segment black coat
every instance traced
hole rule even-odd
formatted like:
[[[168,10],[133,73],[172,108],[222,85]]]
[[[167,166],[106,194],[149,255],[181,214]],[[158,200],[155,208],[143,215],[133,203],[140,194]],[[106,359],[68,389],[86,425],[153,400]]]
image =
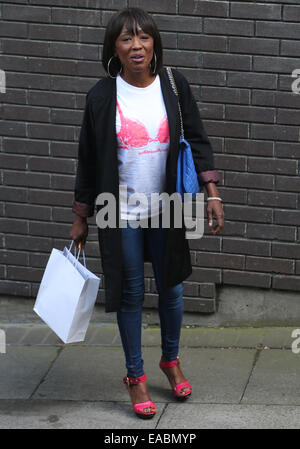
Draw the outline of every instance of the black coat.
[[[75,182],[74,199],[72,208],[73,212],[83,217],[94,215],[96,197],[99,193],[106,192],[112,193],[116,199],[117,211],[119,217],[119,180],[117,156],[118,146],[116,135],[116,80],[108,77],[98,81],[88,92],[79,141],[77,174]],[[202,124],[197,105],[187,81],[179,71],[173,69],[173,73],[180,96],[180,101],[183,118],[185,137],[191,145],[196,170],[201,184],[209,181],[218,182],[219,178],[218,173],[214,168],[212,149]],[[105,282],[105,312],[113,312],[119,310],[122,297],[122,267],[121,244],[121,231],[119,227],[102,229],[98,228],[99,245]],[[186,229],[183,222],[183,228],[174,228],[172,218],[170,228],[166,228],[166,241],[164,259],[164,269],[163,278],[165,287],[173,286],[185,280],[192,272],[189,246],[185,234]],[[170,142],[166,167],[166,191],[169,195],[176,191],[177,160],[179,151],[180,121],[179,117],[177,99],[170,85],[166,71],[164,68],[159,74],[169,124]],[[145,244],[144,245],[144,261],[151,261]],[[101,207],[96,205],[97,212]]]

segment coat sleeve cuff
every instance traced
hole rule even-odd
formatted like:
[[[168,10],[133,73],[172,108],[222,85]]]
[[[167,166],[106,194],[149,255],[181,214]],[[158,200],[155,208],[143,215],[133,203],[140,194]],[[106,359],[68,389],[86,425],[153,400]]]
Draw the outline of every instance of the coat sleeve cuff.
[[[80,216],[84,218],[87,217],[93,216],[94,214],[94,205],[79,202],[75,200],[73,201],[72,210],[75,214]]]
[[[209,182],[213,182],[216,183],[220,182],[220,176],[218,170],[210,170],[208,171],[204,171],[199,173],[198,176],[199,181],[201,184],[205,184]]]

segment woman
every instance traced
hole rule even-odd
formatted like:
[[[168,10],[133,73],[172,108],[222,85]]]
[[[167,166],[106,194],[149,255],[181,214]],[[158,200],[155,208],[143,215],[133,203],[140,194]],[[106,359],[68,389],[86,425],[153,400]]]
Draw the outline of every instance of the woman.
[[[138,8],[127,8],[113,15],[107,26],[104,42],[102,64],[109,75],[100,81],[88,92],[79,142],[78,165],[75,187],[75,197],[72,209],[76,216],[69,235],[78,244],[85,244],[88,233],[87,217],[94,215],[95,197],[104,192],[109,192],[116,200],[116,214],[120,219],[119,226],[103,228],[98,226],[98,234],[105,284],[105,312],[116,311],[118,324],[126,361],[127,375],[123,380],[127,386],[135,413],[143,419],[155,416],[156,408],[148,393],[141,351],[141,320],[144,295],[144,262],[151,260],[159,296],[159,313],[161,325],[162,355],[159,365],[168,378],[174,395],[179,400],[185,399],[191,395],[192,388],[180,368],[178,356],[183,307],[183,282],[192,272],[189,249],[185,234],[185,226],[175,228],[172,219],[169,228],[162,227],[162,213],[164,209],[159,202],[149,205],[149,201],[140,203],[138,218],[133,207],[126,202],[131,193],[143,193],[148,200],[151,194],[165,192],[170,195],[176,191],[176,173],[179,148],[180,125],[177,98],[172,89],[162,62],[162,48],[160,36],[155,23],[148,13]],[[218,172],[214,168],[212,151],[201,121],[196,103],[186,79],[178,70],[172,70],[179,93],[185,137],[191,144],[195,166],[200,182],[205,185],[209,198],[207,208],[210,232],[215,235],[224,227],[224,215],[216,184],[219,180]],[[133,216],[148,226],[131,227]],[[158,217],[158,227],[149,227],[151,217]],[[96,200],[98,214],[104,206]],[[127,187],[125,194],[119,190],[121,185]],[[213,228],[213,215],[219,223]]]

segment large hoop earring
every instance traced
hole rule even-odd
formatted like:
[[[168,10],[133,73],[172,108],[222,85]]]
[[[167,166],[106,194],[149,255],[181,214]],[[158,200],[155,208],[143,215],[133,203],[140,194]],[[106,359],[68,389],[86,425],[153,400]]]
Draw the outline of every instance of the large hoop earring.
[[[122,71],[123,67],[121,64],[121,68],[120,70],[117,74],[116,76],[112,76],[109,69],[109,64],[110,66],[111,60],[116,56],[112,56],[109,60],[107,66],[107,72],[109,76],[110,77],[114,79],[117,78],[117,77]]]
[[[154,57],[154,69],[152,70],[152,74],[155,74],[157,65],[157,58],[155,52],[156,51],[153,51]],[[151,64],[152,62],[151,60],[150,67],[151,69]]]

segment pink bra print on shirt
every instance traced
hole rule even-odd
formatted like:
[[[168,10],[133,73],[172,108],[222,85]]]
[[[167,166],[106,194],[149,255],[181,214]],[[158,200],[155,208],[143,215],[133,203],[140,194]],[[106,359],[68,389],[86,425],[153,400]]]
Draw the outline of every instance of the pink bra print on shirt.
[[[149,134],[144,124],[136,120],[130,119],[125,117],[117,100],[117,106],[120,117],[121,124],[121,128],[117,135],[120,144],[120,148],[128,150],[132,148],[140,148],[145,146],[152,142],[169,143],[169,128],[167,116],[162,119],[160,123],[157,135],[154,139],[150,138]],[[148,150],[139,152],[139,154],[153,152],[163,151],[167,151],[168,148],[164,149],[157,149],[153,151]]]

